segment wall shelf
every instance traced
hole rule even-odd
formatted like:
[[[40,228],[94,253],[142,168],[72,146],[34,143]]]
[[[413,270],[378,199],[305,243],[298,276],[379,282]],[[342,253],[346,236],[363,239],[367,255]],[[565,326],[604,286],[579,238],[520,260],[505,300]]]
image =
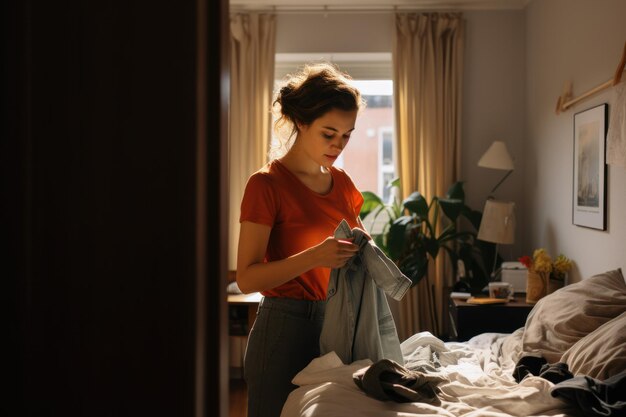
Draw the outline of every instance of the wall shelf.
[[[625,41],[621,59],[613,77],[605,82],[583,93],[576,97],[573,97],[572,90],[573,89],[571,81],[566,82],[562,93],[557,102],[556,109],[556,113],[557,115],[564,111],[565,111],[577,103],[601,91],[619,84],[626,64],[626,43]]]

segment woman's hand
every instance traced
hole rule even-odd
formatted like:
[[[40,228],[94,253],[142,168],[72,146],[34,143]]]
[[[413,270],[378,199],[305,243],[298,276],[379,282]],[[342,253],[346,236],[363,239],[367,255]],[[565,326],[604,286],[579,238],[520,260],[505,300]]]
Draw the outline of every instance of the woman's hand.
[[[322,242],[314,247],[314,252],[317,260],[317,264],[322,267],[335,268],[342,268],[359,250],[359,246],[351,242],[352,239],[340,239],[333,237],[328,237]]]
[[[320,243],[287,258],[266,263],[264,260],[271,231],[271,227],[246,221],[241,223],[237,267],[237,283],[242,292],[247,293],[267,290],[279,286],[305,272],[317,267],[341,268],[359,251],[359,246],[351,242],[352,239],[338,239],[330,236]]]

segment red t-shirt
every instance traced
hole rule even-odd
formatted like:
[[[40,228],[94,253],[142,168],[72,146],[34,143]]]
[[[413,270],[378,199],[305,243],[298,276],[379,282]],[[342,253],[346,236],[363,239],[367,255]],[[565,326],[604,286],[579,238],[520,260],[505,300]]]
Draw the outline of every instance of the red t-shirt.
[[[351,227],[358,227],[357,219],[363,202],[362,196],[347,173],[340,168],[330,167],[333,183],[331,191],[324,195],[316,193],[303,183],[278,160],[272,160],[248,179],[241,206],[240,222],[247,221],[272,227],[265,258],[266,262],[281,260],[300,252],[320,243],[326,238],[333,235],[336,228],[342,219],[346,220]],[[275,288],[261,292],[266,296],[313,300],[325,300],[330,274],[330,268],[315,268]]]

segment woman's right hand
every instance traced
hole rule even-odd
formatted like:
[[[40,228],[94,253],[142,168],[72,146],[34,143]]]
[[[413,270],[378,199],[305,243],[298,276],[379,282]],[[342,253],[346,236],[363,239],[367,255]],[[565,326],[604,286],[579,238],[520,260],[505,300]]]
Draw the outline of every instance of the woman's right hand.
[[[342,268],[359,250],[359,246],[351,242],[351,239],[340,239],[330,236],[314,248],[314,252],[317,259],[317,263],[322,267],[335,268]]]

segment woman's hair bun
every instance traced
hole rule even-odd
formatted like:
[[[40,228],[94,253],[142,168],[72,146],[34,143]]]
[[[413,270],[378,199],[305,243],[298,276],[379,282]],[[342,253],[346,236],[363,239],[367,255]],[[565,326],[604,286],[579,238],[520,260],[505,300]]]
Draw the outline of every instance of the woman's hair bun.
[[[277,93],[273,105],[273,111],[276,117],[275,128],[277,132],[284,131],[286,127],[290,126],[287,142],[297,133],[298,125],[308,125],[331,110],[336,109],[346,111],[359,110],[365,105],[359,91],[354,85],[350,76],[331,63],[323,63],[307,64],[298,72],[287,77],[284,84]]]

